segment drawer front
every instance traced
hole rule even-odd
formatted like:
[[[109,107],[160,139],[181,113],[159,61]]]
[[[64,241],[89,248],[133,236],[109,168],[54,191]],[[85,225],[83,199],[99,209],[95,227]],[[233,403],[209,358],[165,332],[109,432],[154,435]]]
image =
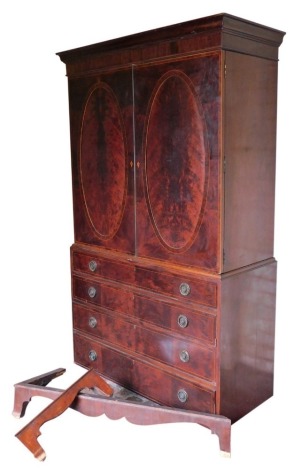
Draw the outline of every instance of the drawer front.
[[[117,262],[103,258],[94,254],[87,254],[79,252],[74,251],[72,255],[72,270],[88,274],[98,275],[108,279],[127,283],[129,282],[133,283],[135,278],[134,266],[126,263]]]
[[[148,356],[167,365],[211,381],[215,379],[215,350],[210,348],[201,347],[193,342],[160,332],[151,330],[104,312],[94,311],[80,305],[74,303],[73,308],[73,323],[75,328],[118,346],[139,353],[143,356]]]
[[[93,368],[105,376],[117,382],[123,386],[163,405],[204,412],[215,413],[215,392],[200,387],[192,382],[184,380],[179,377],[170,374],[153,365],[142,362],[139,359],[130,357],[116,350],[104,346],[97,341],[86,338],[81,335],[76,333],[74,336],[74,352],[75,362],[87,368]]]
[[[136,340],[136,348],[137,352],[149,356],[156,360],[163,362],[168,365],[202,378],[213,381],[215,377],[215,353],[214,349],[204,348],[190,341],[176,338],[172,336],[143,328],[137,329]]]
[[[213,282],[200,280],[183,276],[174,275],[137,267],[136,270],[136,285],[162,294],[169,295],[175,298],[183,300],[183,299],[199,303],[206,306],[213,307],[217,307],[217,285]]]
[[[216,332],[215,327],[215,317],[212,315],[202,313],[187,309],[184,307],[176,307],[165,302],[161,302],[143,297],[144,296],[135,295],[135,315],[142,320],[146,321],[177,333],[203,341],[215,344],[215,336]]]
[[[90,255],[82,253],[77,252],[73,252],[72,255],[72,267],[73,271],[76,271],[89,274],[97,274],[99,275],[101,271],[101,263],[100,258],[94,255]]]
[[[73,304],[73,327],[77,329],[97,337],[113,344],[133,351],[135,347],[135,329],[133,324],[120,318],[117,318],[104,312],[92,310],[78,304]]]
[[[73,275],[72,285],[73,298],[91,304],[104,307],[117,312],[133,315],[134,306],[134,298],[133,293],[126,290],[125,289],[115,288],[106,284],[95,281],[78,278]]]

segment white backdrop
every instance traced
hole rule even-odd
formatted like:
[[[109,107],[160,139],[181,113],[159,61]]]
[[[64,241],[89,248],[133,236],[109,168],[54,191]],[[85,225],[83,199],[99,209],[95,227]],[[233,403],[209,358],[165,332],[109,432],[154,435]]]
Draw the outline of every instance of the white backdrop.
[[[293,420],[293,316],[291,268],[293,264],[293,204],[294,200],[293,161],[293,27],[289,0],[269,2],[226,0],[208,0],[201,2],[182,0],[178,2],[117,0],[102,2],[90,0],[10,1],[1,6],[1,71],[0,75],[1,151],[0,195],[1,211],[1,313],[0,440],[0,467],[6,470],[43,468],[54,469],[83,467],[132,469],[167,468],[237,469],[266,468],[267,464],[293,469],[293,432],[290,427]],[[112,421],[104,417],[89,418],[68,409],[61,417],[44,425],[39,440],[47,453],[47,460],[40,464],[13,435],[49,403],[45,398],[33,398],[24,418],[17,420],[11,416],[13,401],[13,384],[29,377],[60,367],[67,368],[66,374],[55,382],[56,386],[65,387],[83,374],[85,370],[73,364],[71,324],[69,247],[73,239],[67,88],[64,65],[54,53],[60,51],[221,12],[226,12],[288,32],[280,49],[279,78],[277,163],[275,252],[278,263],[278,282],[275,387],[275,396],[232,427],[232,459],[222,459],[219,455],[217,438],[207,430],[196,425],[180,424],[144,427],[131,425],[124,420]]]

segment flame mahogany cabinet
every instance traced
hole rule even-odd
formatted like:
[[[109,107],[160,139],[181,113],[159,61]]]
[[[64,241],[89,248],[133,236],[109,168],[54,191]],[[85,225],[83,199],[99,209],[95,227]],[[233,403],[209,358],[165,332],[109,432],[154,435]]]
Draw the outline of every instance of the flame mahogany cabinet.
[[[278,50],[283,38],[283,32],[226,14],[212,16],[59,53],[60,59],[66,64],[69,94],[75,240],[71,250],[74,362],[86,368],[93,368],[107,378],[153,401],[166,406],[227,416],[233,423],[273,395],[276,264],[273,254],[274,224],[277,81]]]

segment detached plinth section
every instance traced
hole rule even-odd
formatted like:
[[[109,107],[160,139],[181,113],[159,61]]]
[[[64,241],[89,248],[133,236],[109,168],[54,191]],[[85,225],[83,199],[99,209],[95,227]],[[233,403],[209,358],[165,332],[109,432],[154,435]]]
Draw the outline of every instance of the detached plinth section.
[[[145,425],[184,422],[196,423],[208,428],[219,437],[219,443],[222,454],[230,457],[230,438],[231,424],[229,420],[222,416],[216,416],[200,413],[184,411],[160,406],[114,383],[106,382],[91,370],[65,391],[47,386],[50,381],[64,373],[66,369],[57,369],[42,375],[26,380],[15,385],[15,397],[13,415],[17,417],[23,417],[28,404],[32,397],[39,396],[50,398],[54,401],[19,432],[15,435],[33,454],[39,460],[43,460],[47,457],[44,450],[39,444],[37,439],[40,434],[40,427],[46,422],[58,416],[70,407],[88,416],[95,417],[104,414],[111,419],[119,419],[124,417],[133,424]]]

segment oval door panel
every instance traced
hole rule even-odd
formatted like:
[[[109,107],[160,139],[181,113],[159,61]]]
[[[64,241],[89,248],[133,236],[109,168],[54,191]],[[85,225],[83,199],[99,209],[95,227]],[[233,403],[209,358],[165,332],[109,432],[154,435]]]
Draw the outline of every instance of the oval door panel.
[[[163,245],[171,251],[183,251],[190,247],[200,226],[204,208],[207,179],[207,154],[205,138],[205,123],[193,84],[186,75],[178,71],[170,71],[161,78],[155,88],[150,103],[145,145],[146,163],[146,189],[149,212],[156,232]]]
[[[81,132],[80,151],[80,170],[83,195],[88,217],[97,235],[103,239],[111,239],[118,230],[122,217],[125,203],[126,185],[126,152],[123,125],[119,105],[113,92],[108,85],[101,83],[92,90],[87,100],[84,112]]]

